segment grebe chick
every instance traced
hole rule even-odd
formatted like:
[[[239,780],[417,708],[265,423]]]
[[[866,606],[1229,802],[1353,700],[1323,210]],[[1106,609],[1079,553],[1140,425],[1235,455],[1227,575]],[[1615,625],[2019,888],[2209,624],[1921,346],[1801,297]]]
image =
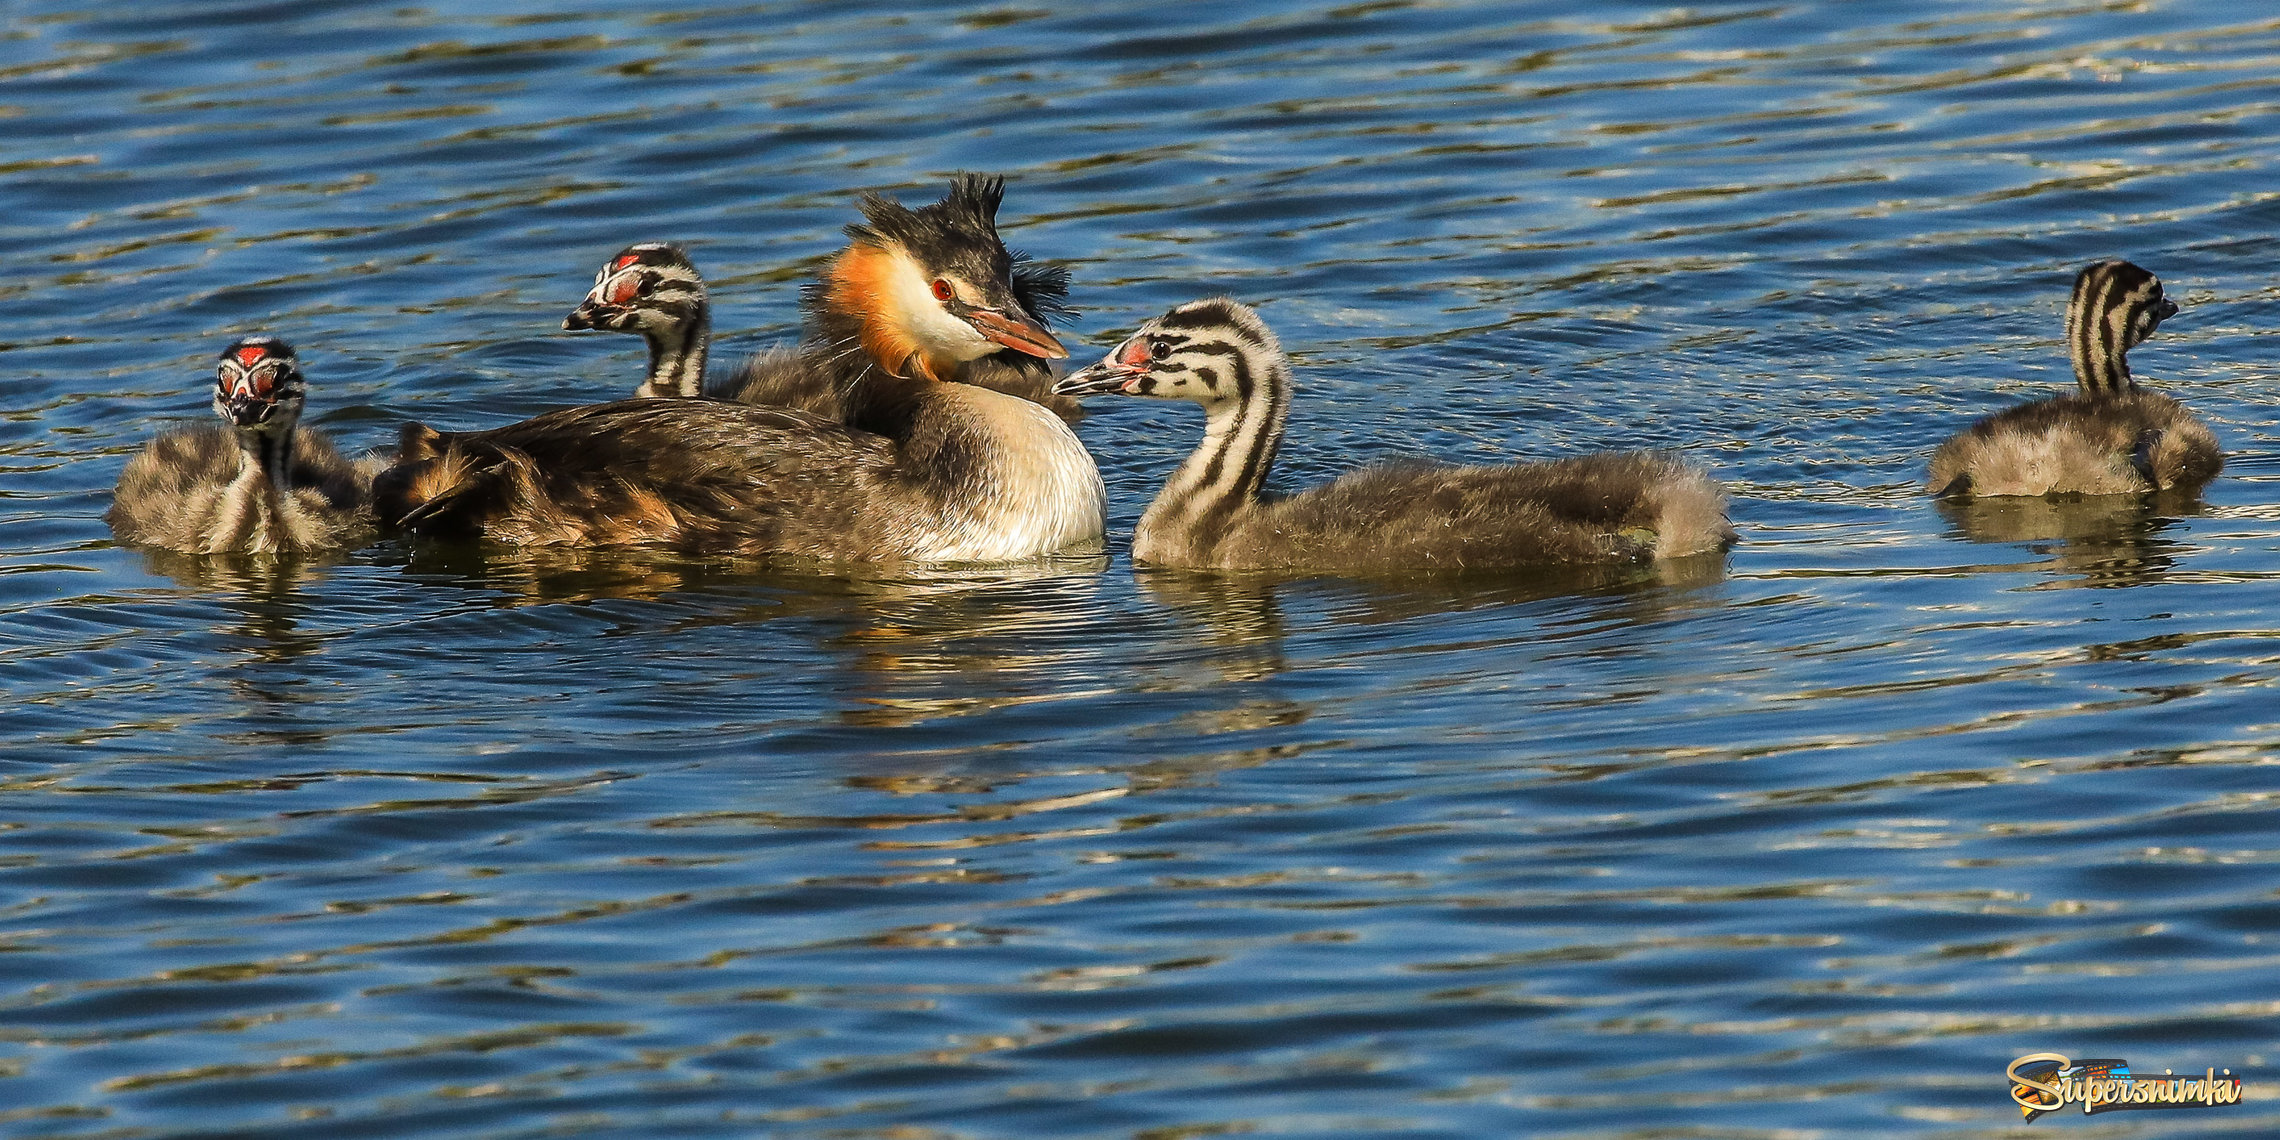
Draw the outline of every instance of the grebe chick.
[[[291,553],[349,546],[369,530],[368,494],[372,468],[346,460],[319,431],[298,426],[306,391],[294,349],[274,336],[250,336],[232,343],[218,358],[213,407],[230,426],[205,425],[165,432],[129,461],[120,478],[106,519],[119,541],[192,553]]]
[[[604,264],[585,298],[563,321],[564,330],[597,329],[640,334],[648,344],[650,359],[644,383],[633,392],[636,397],[709,395],[742,403],[796,407],[835,420],[844,418],[845,408],[831,373],[797,350],[773,349],[747,360],[737,372],[708,387],[704,375],[711,334],[709,299],[702,277],[685,250],[671,243],[647,242],[626,247]],[[1005,349],[966,364],[956,379],[1042,404],[1071,423],[1083,417],[1077,401],[1051,392],[1056,377],[1048,363],[1021,351]],[[1065,313],[1066,271],[1012,253],[1010,277],[1018,307],[1031,319],[1043,325]]]
[[[1291,390],[1290,368],[1276,338],[1254,311],[1230,299],[1210,299],[1181,306],[1147,323],[1107,358],[1062,380],[1062,392],[1113,393],[1196,402],[1208,413],[1204,441],[1172,476],[1138,523],[1133,545],[1134,560],[1167,566],[1385,572],[1643,561],[1716,551],[1733,541],[1722,492],[1709,477],[1672,457],[1648,452],[1601,453],[1545,462],[1490,466],[1457,466],[1425,461],[1400,461],[1366,466],[1319,487],[1279,497],[1263,490],[1283,432]]]
[[[566,331],[594,329],[641,334],[650,349],[648,370],[643,383],[633,392],[635,397],[703,396],[704,377],[711,330],[709,304],[702,278],[684,250],[670,243],[646,242],[627,247],[605,263],[582,302],[561,322]]]
[[[865,223],[849,227],[850,245],[827,265],[807,299],[814,335],[802,355],[841,400],[845,424],[792,408],[703,400],[632,400],[560,411],[494,430],[447,435],[407,424],[398,461],[374,485],[381,521],[423,535],[477,537],[525,545],[666,546],[706,554],[803,556],[857,560],[1008,561],[1098,546],[1105,497],[1093,462],[1064,422],[1037,404],[953,380],[970,363],[1007,348],[1040,358],[1065,358],[1066,350],[1021,307],[994,221],[1002,179],[959,176],[946,199],[915,211],[877,195],[864,200]]]
[[[2173,398],[2136,387],[2125,355],[2178,310],[2153,274],[2128,262],[2113,259],[2091,265],[2078,273],[2066,313],[2066,334],[2079,391],[2032,402],[1987,417],[1943,443],[1931,460],[1928,487],[1935,495],[2032,496],[2066,493],[2097,495],[2198,487],[2215,477],[2224,460],[2212,432]]]

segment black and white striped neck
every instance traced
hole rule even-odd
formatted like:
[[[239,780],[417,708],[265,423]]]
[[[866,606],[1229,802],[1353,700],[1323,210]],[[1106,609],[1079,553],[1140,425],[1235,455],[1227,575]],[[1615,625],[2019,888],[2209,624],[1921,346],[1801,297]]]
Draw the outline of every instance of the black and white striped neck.
[[[709,303],[700,295],[688,308],[686,318],[671,322],[642,322],[641,330],[649,349],[649,362],[646,379],[636,392],[636,396],[666,396],[697,397],[703,395],[710,336]]]
[[[1175,472],[1143,516],[1136,539],[1173,540],[1205,545],[1215,541],[1262,495],[1285,430],[1292,384],[1288,363],[1273,335],[1251,310],[1229,301],[1206,301],[1179,308],[1142,329],[1152,351],[1161,353],[1145,384],[1150,395],[1189,399],[1202,404],[1208,414],[1204,440]]]
[[[684,249],[667,242],[645,242],[626,247],[601,267],[583,301],[562,321],[564,330],[600,329],[641,334],[649,349],[649,366],[643,382],[634,392],[637,397],[701,397],[710,336],[709,300],[701,275]]]
[[[236,483],[246,496],[270,503],[273,507],[290,491],[296,429],[294,420],[289,417],[280,422],[254,427],[238,427],[235,432],[241,451],[241,462]]]
[[[2135,386],[2127,361],[2128,351],[2151,335],[2161,322],[2178,310],[2165,296],[2157,276],[2126,261],[2112,260],[2091,265],[2078,273],[2066,313],[2066,334],[2075,375],[2082,392],[2095,397],[2128,394]]]
[[[292,433],[288,431],[266,431],[240,430],[238,434],[242,450],[249,464],[261,470],[272,482],[283,484],[291,465],[293,445]]]

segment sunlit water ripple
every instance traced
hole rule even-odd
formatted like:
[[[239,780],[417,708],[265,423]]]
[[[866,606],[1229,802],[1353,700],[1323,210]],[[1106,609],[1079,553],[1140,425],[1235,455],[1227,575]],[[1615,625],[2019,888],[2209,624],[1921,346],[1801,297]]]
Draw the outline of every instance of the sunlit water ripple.
[[[2234,1136],[2273,1132],[2280,644],[2280,461],[2274,449],[2280,20],[2249,5],[2074,2],[1705,4],[613,5],[26,1],[0,21],[0,250],[8,257],[0,457],[0,1137],[304,1136],[1381,1137]],[[634,239],[684,241],[712,280],[727,358],[795,335],[797,290],[868,188],[922,201],[961,168],[1006,172],[1008,239],[1073,269],[1080,359],[1169,305],[1219,291],[1256,303],[1297,355],[1302,388],[1281,475],[1293,486],[1388,453],[1489,460],[1619,445],[1679,448],[1729,483],[1742,542],[1724,562],[1653,575],[1374,582],[1135,573],[1119,537],[1199,429],[1189,407],[1101,407],[1080,429],[1110,482],[1113,557],[1010,570],[866,575],[382,544],[309,565],[156,556],[112,546],[100,518],[124,457],[164,425],[205,416],[205,363],[229,336],[269,329],[301,343],[319,420],[350,448],[384,446],[403,418],[477,427],[628,392],[640,365],[631,340],[554,332],[603,255]],[[2059,310],[2074,267],[2111,255],[2156,269],[2184,307],[2133,362],[2213,424],[2231,464],[2201,500],[1939,507],[1917,489],[1930,447],[1974,416],[2067,383]],[[2042,1050],[2249,1076],[2246,1107],[2021,1123],[2000,1081],[2009,1059]]]

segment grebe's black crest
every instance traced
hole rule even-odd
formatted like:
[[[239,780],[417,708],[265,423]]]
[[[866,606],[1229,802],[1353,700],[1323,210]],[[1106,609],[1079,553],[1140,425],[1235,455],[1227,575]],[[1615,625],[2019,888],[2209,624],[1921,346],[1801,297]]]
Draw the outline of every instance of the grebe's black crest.
[[[865,194],[859,203],[866,221],[847,225],[845,232],[853,242],[880,248],[900,247],[936,272],[956,273],[975,283],[1011,280],[1015,260],[998,235],[995,218],[1004,194],[1003,177],[968,173],[955,176],[948,194],[942,200],[913,209],[877,192]]]
[[[1011,266],[1010,276],[1014,294],[1022,309],[1048,328],[1081,315],[1080,311],[1067,304],[1066,296],[1070,282],[1070,273],[1066,267],[1037,261],[1023,251],[1013,250],[1009,252]]]
[[[939,201],[913,209],[877,192],[864,194],[859,204],[866,221],[848,225],[844,230],[852,242],[881,249],[898,248],[909,253],[933,272],[957,274],[972,282],[1004,281],[1010,283],[1013,300],[1034,319],[1048,326],[1077,314],[1065,302],[1071,276],[1065,267],[1044,263],[1004,245],[996,227],[996,216],[1004,195],[1005,182],[1001,176],[962,173],[954,176],[949,192]]]

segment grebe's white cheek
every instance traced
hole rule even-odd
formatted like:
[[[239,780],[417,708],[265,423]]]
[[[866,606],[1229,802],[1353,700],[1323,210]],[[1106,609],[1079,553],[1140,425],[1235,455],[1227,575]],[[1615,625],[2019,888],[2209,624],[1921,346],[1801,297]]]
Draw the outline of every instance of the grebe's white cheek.
[[[915,338],[945,355],[962,362],[975,360],[992,353],[1000,347],[965,321],[950,314],[933,294],[930,279],[906,253],[897,250],[889,275],[892,303]]]

